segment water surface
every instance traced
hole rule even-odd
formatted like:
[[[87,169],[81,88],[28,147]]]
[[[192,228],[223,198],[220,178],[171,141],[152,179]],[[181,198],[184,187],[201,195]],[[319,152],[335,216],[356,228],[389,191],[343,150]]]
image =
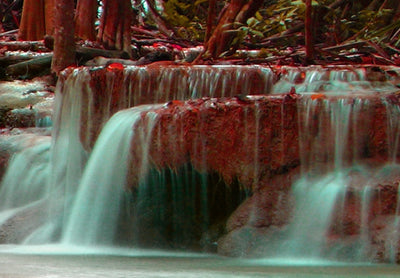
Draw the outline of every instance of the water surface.
[[[71,248],[67,249],[50,246],[27,247],[4,246],[0,248],[0,277],[24,277],[47,278],[80,277],[84,278],[95,277],[172,277],[176,278],[207,277],[283,277],[400,277],[400,267],[396,265],[350,264],[339,263],[317,260],[291,260],[287,258],[283,260],[276,259],[272,260],[261,259],[255,260],[248,260],[220,257],[211,255],[188,253],[137,250],[131,249],[87,249]]]

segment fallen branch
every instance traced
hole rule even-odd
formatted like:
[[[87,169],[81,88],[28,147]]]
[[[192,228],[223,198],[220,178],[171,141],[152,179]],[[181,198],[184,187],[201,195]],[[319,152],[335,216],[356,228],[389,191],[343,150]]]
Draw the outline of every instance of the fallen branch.
[[[340,45],[331,46],[322,48],[322,50],[327,51],[337,51],[346,50],[354,48],[358,48],[366,45],[368,43],[365,41],[354,41],[356,42],[352,42]]]
[[[32,78],[45,72],[46,73],[50,71],[51,62],[52,60],[53,54],[49,53],[48,55],[42,56],[35,58],[30,57],[25,55],[4,57],[0,58],[0,66],[7,66],[5,71],[6,75],[15,77]],[[78,60],[80,64],[99,56],[110,58],[129,58],[129,56],[126,52],[122,51],[112,50],[108,50],[86,47],[81,46],[77,46],[76,51],[76,55]]]
[[[0,36],[6,36],[12,34],[14,34],[18,32],[18,29],[13,29],[15,30],[11,30],[1,33],[0,32]]]
[[[11,76],[16,76],[21,77],[25,79],[30,79],[42,73],[50,73],[50,68],[53,55],[47,55],[49,56],[45,56],[18,63],[13,65],[8,66],[6,69],[6,75]]]
[[[11,55],[13,56],[8,56],[0,57],[0,67],[6,67],[10,65],[22,62],[35,58],[27,55]]]
[[[143,39],[139,40],[135,39],[131,39],[132,43],[138,46],[145,46],[152,45],[155,43],[161,43],[178,45],[182,47],[189,47],[193,45],[186,44],[175,40],[161,39]]]
[[[5,47],[9,50],[12,51],[48,51],[43,42],[44,41],[9,41],[3,42],[5,41],[0,41],[0,48]]]
[[[109,58],[123,58],[127,59],[129,58],[129,54],[127,52],[119,50],[107,50],[103,49],[80,46],[79,46],[80,45],[76,46],[76,52],[77,58],[80,62],[84,62],[92,59],[98,56],[101,56]]]
[[[133,26],[132,25],[131,29],[133,32],[144,35],[151,37],[159,37],[160,34],[153,31],[151,31],[141,28]]]
[[[386,43],[383,43],[384,46],[389,50],[390,50],[390,54],[400,54],[400,50]]]
[[[295,34],[288,34],[280,36],[272,36],[265,39],[260,43],[243,42],[243,45],[248,47],[257,49],[271,47],[271,44],[276,41],[281,40],[288,39],[286,38],[297,39],[303,39],[304,37],[305,36],[300,33],[299,32]]]

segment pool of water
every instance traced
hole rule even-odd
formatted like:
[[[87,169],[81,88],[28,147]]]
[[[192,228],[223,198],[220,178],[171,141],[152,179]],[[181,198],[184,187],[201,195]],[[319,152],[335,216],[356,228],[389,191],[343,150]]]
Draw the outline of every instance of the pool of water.
[[[0,246],[0,277],[16,278],[21,277],[43,278],[80,277],[111,277],[115,278],[124,277],[172,277],[176,278],[209,277],[305,277],[400,277],[400,266],[395,265],[355,264],[349,264],[317,260],[264,259],[250,260],[227,258],[204,254],[136,250],[132,249],[98,248],[63,248],[52,246],[23,247],[13,246]]]

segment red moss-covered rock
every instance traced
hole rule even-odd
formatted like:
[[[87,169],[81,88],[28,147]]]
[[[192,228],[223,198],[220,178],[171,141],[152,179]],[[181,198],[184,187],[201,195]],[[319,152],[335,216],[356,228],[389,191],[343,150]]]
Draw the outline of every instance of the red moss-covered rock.
[[[218,172],[228,182],[237,177],[242,184],[250,188],[256,188],[264,177],[269,177],[292,168],[302,163],[303,170],[316,171],[320,174],[333,169],[338,163],[342,166],[350,165],[360,159],[373,159],[379,163],[391,159],[388,141],[387,110],[385,99],[378,95],[369,95],[360,98],[362,105],[355,108],[351,97],[331,97],[324,99],[314,99],[294,94],[285,94],[281,95],[223,98],[204,98],[186,101],[171,101],[151,112],[157,115],[150,135],[146,135],[149,153],[143,154],[141,134],[137,132],[132,144],[133,169],[139,169],[145,155],[149,155],[149,160],[155,168],[178,168],[185,163],[191,162],[197,170]],[[144,116],[142,122],[135,129],[147,130],[148,121]],[[343,103],[348,107],[342,108]],[[344,110],[332,111],[339,108]],[[348,123],[343,125],[342,120]],[[334,121],[340,122],[338,126]],[[313,109],[313,113],[308,112]]]
[[[218,172],[228,184],[234,178],[238,178],[243,185],[249,188],[254,188],[262,176],[270,176],[274,173],[282,171],[282,167],[292,167],[299,164],[298,147],[297,141],[298,137],[296,99],[285,95],[279,96],[249,97],[245,99],[233,98],[220,99],[214,98],[206,98],[184,102],[178,101],[169,102],[156,111],[157,119],[152,131],[149,144],[149,161],[157,168],[178,168],[185,163],[190,162],[198,171]],[[136,136],[132,142],[132,152],[133,164],[131,169],[140,169],[143,155],[139,132]]]

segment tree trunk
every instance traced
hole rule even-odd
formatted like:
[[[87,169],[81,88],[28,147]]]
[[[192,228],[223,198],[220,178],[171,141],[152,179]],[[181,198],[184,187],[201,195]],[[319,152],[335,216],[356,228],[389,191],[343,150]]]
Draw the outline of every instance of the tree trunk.
[[[81,39],[93,41],[96,40],[95,26],[95,22],[97,18],[97,8],[98,10],[97,0],[78,0],[75,19],[75,35]]]
[[[146,0],[149,12],[149,15],[153,21],[154,21],[157,26],[158,31],[168,37],[172,37],[174,34],[173,28],[171,28],[168,24],[163,18],[157,10],[155,1],[152,1]]]
[[[18,38],[21,40],[42,40],[45,34],[44,5],[44,0],[25,0],[23,6],[21,21],[19,31]]]
[[[112,49],[123,50],[130,54],[131,52],[131,34],[130,30],[132,19],[132,9],[130,0],[103,0],[103,13],[101,18],[99,31],[98,36],[98,40],[102,43],[104,47],[108,49]]]
[[[208,41],[210,37],[214,26],[214,22],[216,14],[216,0],[209,0],[208,14],[207,17],[207,26],[206,30],[205,39],[206,43]]]
[[[306,7],[305,16],[305,41],[306,55],[306,59],[307,63],[312,63],[312,62],[314,58],[314,53],[313,24],[312,1],[313,0],[305,0]]]
[[[56,0],[44,0],[44,4],[45,28],[45,34],[47,35],[51,35],[51,37],[54,33],[54,28],[55,20],[54,16],[55,12],[55,4]]]
[[[74,29],[74,0],[57,0],[55,10],[54,19],[55,17],[54,42],[54,53],[52,61],[52,71],[58,75],[60,71],[67,67],[75,64],[75,52]]]
[[[245,23],[247,19],[254,15],[256,11],[260,8],[263,3],[263,0],[231,0],[231,1],[226,8],[223,13],[217,25],[205,46],[206,54],[214,58],[218,58],[223,52],[227,51],[231,47],[231,43],[234,38],[234,33],[226,31],[230,30],[235,22],[241,23]]]
[[[399,1],[397,8],[396,7],[396,12],[394,18],[394,20],[400,20],[400,3]]]
[[[45,34],[52,35],[54,30],[54,8],[55,0],[24,0],[21,20],[18,37],[21,40],[30,40],[28,41],[42,40]]]

